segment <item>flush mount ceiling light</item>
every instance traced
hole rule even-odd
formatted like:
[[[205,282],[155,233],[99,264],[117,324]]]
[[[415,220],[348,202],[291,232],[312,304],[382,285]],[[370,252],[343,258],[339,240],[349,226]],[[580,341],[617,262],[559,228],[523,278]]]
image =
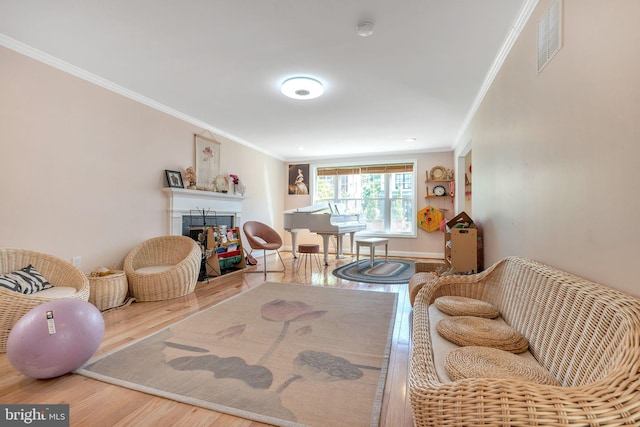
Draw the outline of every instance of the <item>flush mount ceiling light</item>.
[[[317,80],[307,77],[293,77],[284,81],[281,86],[281,92],[286,96],[295,99],[312,99],[321,96],[324,92],[323,85]]]

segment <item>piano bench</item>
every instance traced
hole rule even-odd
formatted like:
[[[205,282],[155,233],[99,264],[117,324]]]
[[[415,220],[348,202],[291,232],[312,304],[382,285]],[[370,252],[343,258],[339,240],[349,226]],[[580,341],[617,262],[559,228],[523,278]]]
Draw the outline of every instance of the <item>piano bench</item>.
[[[364,239],[356,240],[356,263],[359,263],[360,251],[360,246],[365,246],[369,248],[370,254],[369,252],[370,259],[369,263],[371,268],[372,268],[374,264],[375,252],[375,247],[383,245],[385,246],[385,262],[389,261],[388,260],[388,239],[384,238],[366,238]]]
[[[304,261],[305,269],[308,262],[309,265],[312,272],[313,271],[312,256],[315,260],[320,270],[322,268],[318,256],[320,252],[320,245],[316,244],[299,244],[298,247],[298,253],[301,254],[300,258],[298,261],[296,272],[299,270]]]

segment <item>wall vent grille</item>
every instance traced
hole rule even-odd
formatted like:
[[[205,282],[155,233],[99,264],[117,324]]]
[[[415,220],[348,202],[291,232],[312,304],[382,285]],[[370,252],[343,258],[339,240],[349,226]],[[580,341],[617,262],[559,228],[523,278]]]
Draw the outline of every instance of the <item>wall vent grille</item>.
[[[538,32],[537,45],[537,70],[539,74],[560,49],[562,45],[562,0],[555,0],[550,6],[546,13],[542,16],[537,25]]]

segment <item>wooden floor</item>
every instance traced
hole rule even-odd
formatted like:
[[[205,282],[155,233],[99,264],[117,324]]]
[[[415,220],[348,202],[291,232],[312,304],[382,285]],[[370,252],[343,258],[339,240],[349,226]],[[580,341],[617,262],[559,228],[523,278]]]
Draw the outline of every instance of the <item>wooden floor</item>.
[[[0,404],[70,404],[70,414],[71,426],[209,426],[257,427],[263,424],[131,390],[73,374],[50,380],[36,380],[26,377],[14,370],[7,360],[6,354],[0,354]],[[135,303],[123,308],[104,312],[105,336],[97,354],[101,354],[118,348],[130,342],[146,336],[187,316],[216,304],[232,296],[263,283],[263,274],[239,272],[198,284],[193,294],[168,301]],[[413,426],[407,391],[407,379],[410,338],[410,321],[411,309],[406,285],[374,285],[347,281],[334,277],[331,272],[334,268],[352,261],[350,257],[340,260],[330,259],[330,265],[319,272],[317,267],[312,271],[295,271],[295,261],[290,253],[284,252],[282,256],[288,269],[283,273],[268,273],[267,281],[303,283],[315,286],[325,286],[399,293],[398,306],[393,335],[392,349],[384,394],[380,426],[391,427]],[[275,255],[267,258],[268,266],[274,269],[278,267]]]

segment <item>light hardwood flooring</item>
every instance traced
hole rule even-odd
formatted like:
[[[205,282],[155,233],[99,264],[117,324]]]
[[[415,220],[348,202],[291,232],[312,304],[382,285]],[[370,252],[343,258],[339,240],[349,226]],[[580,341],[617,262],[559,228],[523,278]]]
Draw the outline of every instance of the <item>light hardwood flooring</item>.
[[[71,426],[213,426],[255,427],[263,424],[104,383],[75,374],[69,374],[51,380],[37,380],[26,377],[19,373],[9,364],[6,354],[0,354],[0,404],[50,404],[63,403],[70,404],[70,414]],[[289,252],[282,252],[287,269],[285,273],[268,273],[267,281],[300,283],[315,286],[323,286],[398,293],[398,305],[393,336],[392,347],[383,400],[380,427],[403,427],[414,426],[407,391],[407,379],[410,350],[410,326],[411,308],[406,285],[377,285],[346,281],[335,277],[331,272],[335,267],[351,262],[351,256],[339,261],[330,256],[329,266],[319,271],[315,265],[313,272],[301,269],[297,273],[295,269],[296,261]],[[134,303],[126,307],[104,312],[105,337],[96,355],[108,352],[145,336],[197,312],[262,283],[264,278],[262,274],[237,272],[199,284],[193,294],[172,300],[157,302]],[[267,257],[268,268],[278,269],[275,255]],[[262,269],[260,265],[249,270]]]

